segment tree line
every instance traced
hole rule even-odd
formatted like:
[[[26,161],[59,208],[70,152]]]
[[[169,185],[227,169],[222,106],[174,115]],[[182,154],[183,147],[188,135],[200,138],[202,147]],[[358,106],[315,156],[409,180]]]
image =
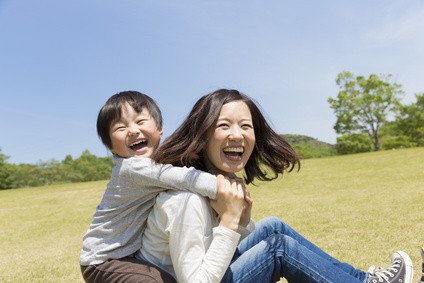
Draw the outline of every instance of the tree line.
[[[64,160],[60,162],[53,160],[46,162],[42,162],[35,165],[29,164],[11,164],[7,163],[8,157],[0,151],[0,190],[4,189],[8,189],[29,187],[42,186],[54,184],[82,182],[102,180],[110,179],[112,166],[111,157],[98,157],[92,154],[86,149],[79,158],[73,159],[71,155],[67,155]]]
[[[37,164],[11,164],[7,163],[8,157],[2,152],[0,147],[0,190],[50,185],[54,184],[84,182],[90,181],[105,180],[110,178],[112,167],[112,162],[111,157],[98,157],[92,154],[87,150],[83,151],[79,158],[73,159],[71,155],[67,155],[63,161],[51,160],[47,162],[40,162]],[[334,146],[303,135],[282,135],[299,153],[302,158],[316,158],[335,155],[336,154]]]
[[[283,135],[299,153],[302,158],[315,158],[340,154],[348,154],[381,150],[424,146],[424,93],[415,94],[416,101],[405,105],[400,102],[404,94],[401,85],[392,81],[391,75],[379,75],[372,74],[368,77],[354,75],[350,72],[344,70],[336,77],[336,83],[339,87],[338,95],[327,99],[337,118],[334,129],[339,135],[335,146],[320,142],[312,138],[299,135]],[[69,155],[61,162],[53,160],[34,165],[28,164],[11,164],[7,163],[8,156],[2,153],[0,148],[0,190],[5,189],[40,186],[54,184],[105,180],[110,177],[112,165],[111,157],[98,157],[85,150],[78,159],[74,159]]]

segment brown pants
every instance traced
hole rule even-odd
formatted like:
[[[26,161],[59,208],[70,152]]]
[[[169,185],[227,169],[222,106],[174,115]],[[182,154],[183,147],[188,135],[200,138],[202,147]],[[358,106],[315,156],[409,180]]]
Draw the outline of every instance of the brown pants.
[[[99,265],[81,266],[81,270],[84,280],[88,283],[161,283],[176,283],[176,280],[168,273],[153,266],[148,262],[139,260],[133,257],[126,257],[119,259],[109,260]]]

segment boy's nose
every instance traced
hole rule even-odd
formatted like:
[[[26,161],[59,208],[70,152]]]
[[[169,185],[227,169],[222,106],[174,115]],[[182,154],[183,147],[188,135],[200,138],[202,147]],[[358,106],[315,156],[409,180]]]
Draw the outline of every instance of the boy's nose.
[[[140,132],[138,127],[136,126],[130,126],[128,131],[129,135],[134,135],[139,133]]]

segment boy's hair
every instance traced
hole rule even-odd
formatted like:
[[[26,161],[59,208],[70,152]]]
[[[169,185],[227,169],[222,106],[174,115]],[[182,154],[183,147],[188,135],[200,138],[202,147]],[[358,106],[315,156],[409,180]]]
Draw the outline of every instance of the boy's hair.
[[[123,106],[127,103],[138,113],[142,112],[142,109],[145,108],[156,123],[157,129],[162,131],[162,114],[156,102],[149,96],[137,91],[123,91],[111,96],[100,110],[97,119],[97,132],[103,143],[108,149],[112,150],[112,144],[110,136],[110,128],[113,123],[121,118]]]
[[[223,105],[235,101],[242,101],[246,103],[251,112],[256,140],[254,149],[244,169],[246,174],[245,179],[246,183],[250,183],[256,178],[260,180],[271,180],[276,178],[286,170],[291,171],[297,166],[300,167],[299,156],[286,140],[276,133],[269,125],[258,107],[252,99],[236,90],[220,89],[200,98],[193,107],[187,118],[177,130],[165,140],[153,156],[154,160],[159,163],[168,163],[177,166],[193,166],[201,170],[206,171],[203,154],[204,154],[207,142],[215,126]],[[268,173],[274,174],[268,177]]]

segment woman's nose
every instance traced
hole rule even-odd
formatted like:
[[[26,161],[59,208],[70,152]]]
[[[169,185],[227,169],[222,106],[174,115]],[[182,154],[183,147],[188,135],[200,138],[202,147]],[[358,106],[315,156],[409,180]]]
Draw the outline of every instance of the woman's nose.
[[[243,137],[241,131],[238,127],[233,127],[230,132],[229,137],[229,139],[234,141],[238,141],[242,140]]]

